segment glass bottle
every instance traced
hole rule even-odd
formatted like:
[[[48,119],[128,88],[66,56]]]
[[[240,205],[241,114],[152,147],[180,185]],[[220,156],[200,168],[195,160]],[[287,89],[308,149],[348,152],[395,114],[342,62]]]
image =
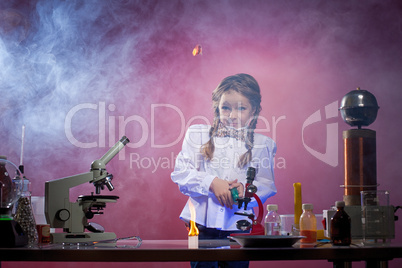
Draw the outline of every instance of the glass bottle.
[[[300,235],[305,237],[300,240],[301,243],[315,243],[317,240],[317,223],[315,215],[313,212],[313,204],[303,204],[302,207],[303,211],[301,216],[300,219]]]
[[[279,207],[275,204],[270,204],[268,205],[267,206],[267,210],[268,212],[265,218],[265,235],[280,235],[281,227],[281,221],[280,216],[277,211]]]
[[[337,211],[331,219],[331,243],[336,246],[347,246],[351,244],[351,220],[350,216],[346,213],[344,209],[345,205],[345,201],[337,201],[335,204]]]
[[[15,215],[14,216],[15,221],[19,223],[24,232],[28,237],[28,246],[33,246],[38,244],[38,234],[36,226],[36,222],[35,220],[31,202],[30,181],[24,177],[23,184],[23,191],[18,201]]]

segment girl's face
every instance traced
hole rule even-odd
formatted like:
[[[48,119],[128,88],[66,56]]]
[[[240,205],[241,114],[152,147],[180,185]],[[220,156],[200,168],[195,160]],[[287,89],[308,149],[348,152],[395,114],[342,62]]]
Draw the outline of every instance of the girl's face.
[[[234,127],[235,128],[239,128],[246,127],[254,114],[254,110],[249,101],[246,97],[235,91],[231,90],[224,93],[221,98],[218,106],[219,110],[220,119],[222,123],[226,126]]]

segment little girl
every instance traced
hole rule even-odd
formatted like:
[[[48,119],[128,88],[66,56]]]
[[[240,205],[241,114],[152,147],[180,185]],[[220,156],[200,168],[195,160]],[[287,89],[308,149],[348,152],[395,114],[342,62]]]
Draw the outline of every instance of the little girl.
[[[257,194],[263,203],[276,193],[274,178],[273,159],[276,152],[276,143],[270,138],[254,132],[261,107],[261,97],[259,85],[253,77],[247,74],[238,74],[224,78],[213,92],[212,96],[214,115],[213,125],[193,125],[188,129],[183,142],[182,150],[177,157],[174,170],[171,175],[172,180],[178,185],[181,192],[190,197],[179,218],[188,223],[191,218],[189,206],[190,200],[195,209],[195,220],[200,232],[199,239],[222,239],[237,231],[236,224],[237,220],[244,220],[248,217],[235,215],[235,211],[244,212],[244,208],[238,209],[231,195],[231,188],[237,188],[240,197],[244,196],[244,186],[246,182],[246,172],[248,167],[254,167],[257,171],[253,184],[258,188]],[[192,267],[218,267],[218,263],[213,264],[209,263],[192,262]],[[248,262],[228,262],[225,267],[248,267]],[[245,212],[253,213],[251,208],[257,206],[257,202],[253,198]]]

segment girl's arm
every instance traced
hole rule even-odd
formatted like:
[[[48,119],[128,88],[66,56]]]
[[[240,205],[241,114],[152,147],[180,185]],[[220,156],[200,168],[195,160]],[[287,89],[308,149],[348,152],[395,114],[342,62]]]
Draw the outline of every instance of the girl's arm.
[[[203,143],[203,136],[208,138],[208,130],[207,126],[195,125],[189,128],[185,136],[182,147],[182,151],[177,156],[174,170],[171,175],[172,180],[178,185],[179,189],[183,194],[194,197],[203,195],[207,196],[210,192],[209,190],[212,182],[216,176],[209,174],[203,170],[203,165],[204,159],[200,151],[201,146]]]

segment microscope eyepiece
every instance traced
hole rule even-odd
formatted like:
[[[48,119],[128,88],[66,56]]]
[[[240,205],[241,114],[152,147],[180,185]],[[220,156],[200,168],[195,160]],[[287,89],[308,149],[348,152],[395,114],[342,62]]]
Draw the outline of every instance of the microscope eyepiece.
[[[256,169],[253,167],[249,167],[247,171],[247,180],[254,180],[256,173]]]
[[[125,136],[123,136],[120,140],[121,144],[122,142],[124,146],[125,145],[130,142],[128,138]]]
[[[108,152],[106,152],[105,156],[104,154],[100,160],[105,166],[116,154],[122,150],[125,145],[129,142],[129,139],[125,136],[123,136],[114,146],[110,148]]]

